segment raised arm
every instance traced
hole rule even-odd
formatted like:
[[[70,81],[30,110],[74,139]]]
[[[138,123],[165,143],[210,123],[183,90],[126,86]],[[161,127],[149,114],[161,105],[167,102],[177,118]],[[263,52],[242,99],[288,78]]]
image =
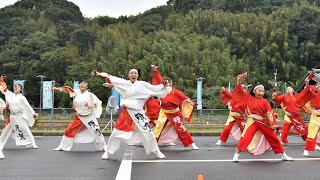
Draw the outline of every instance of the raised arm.
[[[131,87],[132,83],[131,83],[127,80],[125,80],[125,79],[110,75],[110,74],[103,72],[92,71],[91,75],[93,76],[97,76],[103,78],[107,83],[112,84],[115,89],[122,95],[126,94],[129,88]],[[105,85],[107,85],[106,83]]]
[[[221,94],[220,92],[221,99],[223,103],[223,104],[228,105],[228,104],[231,100],[232,99],[232,95],[226,88],[222,87],[221,90]]]
[[[152,85],[156,85],[163,84],[163,79],[161,74],[158,70],[158,67],[154,65],[151,65],[151,67],[153,70]]]
[[[145,86],[146,90],[150,96],[155,96],[160,98],[164,98],[166,95],[172,91],[172,87],[171,86],[167,86],[162,84],[156,85],[152,85],[149,83],[142,81],[144,84],[144,88]]]
[[[304,107],[306,103],[307,104],[311,99],[313,95],[314,96],[313,92],[310,87],[309,85],[305,87],[301,92],[296,95],[295,94],[297,105],[300,107]]]

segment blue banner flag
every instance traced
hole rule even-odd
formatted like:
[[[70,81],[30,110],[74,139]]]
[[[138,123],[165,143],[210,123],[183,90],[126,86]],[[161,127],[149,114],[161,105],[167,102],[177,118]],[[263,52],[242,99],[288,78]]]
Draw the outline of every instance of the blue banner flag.
[[[120,103],[122,98],[118,91],[114,88],[112,88],[112,97],[113,95],[116,99],[118,107],[119,105],[120,107]]]
[[[197,109],[202,109],[202,80],[198,80],[197,83]]]
[[[53,81],[42,81],[43,85],[42,84],[43,90],[42,88],[43,100],[43,109],[49,109],[53,108],[53,93],[52,89],[53,85]]]

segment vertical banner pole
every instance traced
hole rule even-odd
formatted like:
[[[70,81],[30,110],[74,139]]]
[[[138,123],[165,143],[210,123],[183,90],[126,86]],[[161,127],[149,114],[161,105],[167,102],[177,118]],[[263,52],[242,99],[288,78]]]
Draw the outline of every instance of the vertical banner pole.
[[[202,126],[202,80],[205,79],[201,77],[197,79],[197,109],[200,110],[200,123]]]
[[[50,121],[50,127],[53,128],[53,123],[54,109],[54,92],[52,89],[51,92],[52,96],[51,94],[52,100],[51,110]],[[52,81],[52,84],[50,90],[53,86],[54,88],[55,82],[55,81]]]

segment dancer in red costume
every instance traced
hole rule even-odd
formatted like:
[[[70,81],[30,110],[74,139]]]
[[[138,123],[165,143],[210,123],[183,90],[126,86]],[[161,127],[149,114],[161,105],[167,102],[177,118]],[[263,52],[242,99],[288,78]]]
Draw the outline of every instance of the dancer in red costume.
[[[313,75],[314,74],[310,74],[306,79],[306,88],[300,93],[306,94],[311,103],[312,112],[311,113],[311,117],[308,126],[308,133],[307,138],[305,144],[305,149],[303,153],[304,156],[310,156],[308,151],[314,151],[317,146],[316,143],[317,135],[319,130],[320,124],[320,86],[318,83],[316,86],[315,91],[309,86],[309,82]]]
[[[240,139],[245,126],[245,120],[243,115],[245,112],[245,106],[237,106],[232,100],[232,93],[231,93],[223,87],[221,93],[221,97],[222,101],[226,106],[227,104],[230,111],[227,121],[222,132],[221,133],[220,138],[216,145],[221,145],[221,144],[226,142],[229,136],[236,141],[239,141]]]
[[[248,119],[240,141],[236,149],[236,151],[232,160],[234,162],[238,162],[239,155],[242,151],[246,150],[249,145],[256,147],[248,149],[253,155],[259,155],[264,153],[271,146],[275,154],[281,153],[282,157],[282,160],[293,160],[293,158],[287,156],[282,145],[277,137],[276,133],[274,132],[275,124],[275,117],[273,113],[272,109],[268,101],[264,98],[265,90],[263,85],[258,85],[253,88],[254,97],[245,91],[242,87],[240,82],[243,78],[247,77],[247,72],[237,76],[237,85],[233,91],[234,101],[236,103],[244,103],[247,107],[247,111]],[[257,135],[260,143],[254,142],[254,136]],[[265,143],[261,143],[265,137]]]
[[[304,98],[300,98],[299,94],[295,95],[294,96],[294,91],[292,87],[288,87],[287,90],[287,94],[279,95],[277,95],[277,92],[274,92],[272,97],[276,105],[281,106],[285,111],[284,121],[283,128],[281,134],[281,141],[282,143],[286,143],[288,142],[287,137],[292,126],[293,126],[295,130],[302,138],[305,141],[307,137],[308,131],[305,123],[299,112],[299,108],[304,106],[307,102],[302,99]]]
[[[189,131],[185,128],[183,120],[191,121],[191,117],[190,113],[192,112],[193,102],[185,95],[177,89],[173,87],[172,91],[164,98],[161,98],[161,108],[159,113],[159,117],[157,121],[156,126],[153,130],[153,132],[159,144],[169,144],[174,143],[180,140],[185,147],[191,146],[194,150],[200,149],[195,145]],[[154,76],[157,81],[152,83],[159,84],[163,83],[162,77],[159,71],[156,68],[154,71]],[[168,85],[173,86],[172,80],[167,78]],[[184,113],[184,108],[187,109],[188,113]],[[186,117],[182,114],[188,114],[189,117]]]
[[[146,101],[145,106],[146,115],[149,119],[150,120],[149,122],[152,128],[153,128],[156,126],[156,122],[159,116],[160,108],[161,108],[160,104],[161,102],[159,98],[154,96],[152,96]],[[162,82],[163,81],[161,75],[160,77],[156,75],[157,69],[159,67],[152,65],[151,64],[152,71],[153,69],[152,85],[158,85],[158,82]]]

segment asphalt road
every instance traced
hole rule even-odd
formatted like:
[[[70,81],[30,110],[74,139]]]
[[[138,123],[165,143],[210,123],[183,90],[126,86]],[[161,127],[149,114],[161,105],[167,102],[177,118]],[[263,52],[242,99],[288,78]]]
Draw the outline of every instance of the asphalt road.
[[[132,156],[131,180],[196,180],[199,174],[203,175],[205,180],[234,180],[248,180],[252,179],[257,180],[263,180],[280,179],[289,180],[319,179],[320,151],[310,153],[312,157],[307,159],[302,156],[304,144],[300,137],[292,136],[289,139],[289,144],[285,146],[286,151],[289,156],[297,159],[292,162],[285,162],[280,160],[280,155],[275,155],[271,150],[260,157],[254,157],[246,152],[241,153],[239,164],[230,162],[232,158],[236,144],[230,140],[224,146],[215,146],[218,137],[194,137],[195,143],[199,146],[200,150],[192,150],[189,147],[185,148],[179,143],[175,146],[165,146],[160,148],[166,156],[166,160],[157,160],[153,154],[146,155],[142,146],[129,146],[122,143],[121,150],[115,155],[111,156],[109,160],[99,160],[103,152],[96,152],[93,144],[75,144],[70,152],[57,152],[52,150],[59,145],[61,137],[36,137],[36,141],[39,148],[35,150],[22,147],[16,147],[12,139],[8,143],[3,151],[6,157],[5,159],[0,161],[0,180],[4,179],[17,180],[21,179],[26,180],[72,180],[76,179],[91,180],[112,180],[116,178],[124,154]],[[130,173],[128,170],[123,173]]]

